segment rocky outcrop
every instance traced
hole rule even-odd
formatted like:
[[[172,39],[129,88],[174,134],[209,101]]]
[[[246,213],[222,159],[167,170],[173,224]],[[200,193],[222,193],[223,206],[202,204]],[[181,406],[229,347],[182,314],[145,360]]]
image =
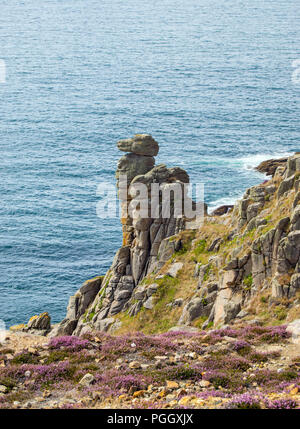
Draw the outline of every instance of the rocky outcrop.
[[[147,308],[151,308],[151,292],[155,288],[148,288],[141,300],[133,301],[138,296],[142,296],[141,282],[148,275],[159,271],[172,255],[179,244],[169,239],[185,229],[186,221],[184,215],[178,216],[176,210],[181,209],[183,214],[183,202],[187,195],[187,189],[185,185],[189,183],[189,176],[184,170],[178,167],[168,168],[162,164],[155,166],[155,158],[159,149],[158,144],[150,135],[142,134],[126,140],[119,141],[117,145],[121,151],[128,152],[119,161],[116,173],[117,184],[121,206],[121,219],[123,234],[123,244],[116,254],[111,267],[101,281],[101,288],[99,282],[95,283],[87,293],[85,284],[75,296],[70,298],[67,315],[65,319],[52,331],[51,335],[66,334],[79,334],[93,327],[100,330],[112,329],[113,321],[112,317],[128,308],[130,314],[136,314],[143,305]],[[165,195],[170,195],[170,205],[166,207],[162,203]],[[174,184],[180,190],[180,197],[174,193]],[[153,197],[153,187],[158,188],[157,197]],[[144,193],[139,191],[142,184]]]
[[[210,267],[214,266],[217,275],[209,275],[206,282],[217,281],[218,288],[213,307],[208,319],[216,325],[229,322],[235,319],[243,308],[262,290],[270,290],[272,299],[293,299],[300,290],[300,276],[298,275],[300,263],[300,212],[297,195],[298,185],[298,178],[300,174],[300,156],[298,154],[288,159],[281,159],[277,164],[273,159],[270,165],[277,165],[278,171],[273,172],[275,179],[254,187],[247,190],[242,200],[237,203],[230,221],[232,228],[231,239],[236,240],[236,244],[226,257],[228,261],[224,267],[220,269],[220,264],[225,255],[220,255],[210,262]],[[206,311],[201,308],[200,301],[196,301],[199,310],[195,315],[200,316],[206,316]],[[187,320],[194,320],[194,316],[190,314]],[[198,269],[198,275],[201,280],[201,269]],[[248,238],[247,245],[242,243]],[[193,298],[187,307],[195,301]],[[286,211],[290,215],[286,217]]]
[[[278,167],[282,167],[284,168],[287,162],[288,158],[284,158],[276,159],[272,159],[261,162],[256,168],[256,170],[269,176],[274,176],[275,173]]]
[[[94,300],[101,287],[103,276],[99,276],[89,280],[84,283],[81,288],[77,291],[75,295],[70,297],[68,306],[67,311],[66,318],[59,324],[53,328],[49,336],[64,335],[71,335],[76,328],[79,320],[81,316],[83,316],[90,305]]]
[[[234,206],[232,205],[222,205],[216,209],[210,214],[213,216],[221,216],[228,213],[229,211],[233,209]]]
[[[10,330],[14,332],[22,332],[35,335],[46,336],[51,330],[51,318],[47,311],[40,314],[32,316],[29,320],[27,324],[13,325],[15,326],[10,327]]]
[[[176,216],[176,211],[183,203],[189,178],[186,172],[178,167],[168,168],[164,165],[155,165],[154,157],[158,152],[158,145],[152,137],[147,135],[138,135],[131,139],[118,142],[119,150],[128,152],[119,162],[116,174],[122,213],[123,244],[116,254],[111,267],[103,278],[84,285],[70,301],[66,318],[52,331],[50,335],[69,334],[79,335],[89,330],[114,331],[122,325],[118,315],[125,313],[129,316],[139,318],[143,312],[147,312],[148,318],[157,317],[156,308],[159,299],[163,299],[164,308],[175,326],[190,328],[194,326],[205,328],[212,326],[217,327],[250,318],[259,296],[263,293],[270,307],[276,303],[290,310],[298,307],[300,298],[300,157],[298,153],[286,159],[272,160],[259,166],[259,170],[271,175],[270,179],[247,190],[242,199],[233,206],[223,206],[210,215],[206,214],[204,224],[189,235],[189,219]],[[170,201],[170,213],[165,215],[161,197],[164,192],[173,196]],[[174,184],[179,185],[181,198],[176,198],[171,192]],[[154,186],[159,188],[159,198],[153,199],[151,192]],[[152,326],[160,324],[153,318]],[[144,192],[138,188],[142,183]],[[284,312],[279,316],[286,317]],[[171,290],[168,296],[168,286]]]

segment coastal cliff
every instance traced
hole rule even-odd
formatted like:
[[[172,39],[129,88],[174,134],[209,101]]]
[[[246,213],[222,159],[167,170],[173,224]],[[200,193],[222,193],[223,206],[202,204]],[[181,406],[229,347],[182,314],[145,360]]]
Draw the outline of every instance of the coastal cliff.
[[[260,185],[250,188],[234,206],[223,206],[208,215],[205,203],[201,203],[203,217],[201,225],[195,226],[194,218],[174,216],[177,208],[183,203],[185,186],[190,181],[187,173],[178,167],[154,166],[159,144],[150,135],[139,135],[118,143],[119,149],[126,152],[119,162],[116,175],[122,209],[123,245],[116,253],[111,267],[105,275],[86,281],[69,302],[66,318],[53,327],[48,312],[32,317],[27,324],[13,327],[0,345],[0,408],[187,408],[300,409],[300,153],[285,159],[267,161],[258,166],[258,170],[270,174]],[[149,193],[152,183],[168,190],[175,182],[182,191],[181,198],[170,198],[170,216],[163,216],[162,198],[153,202]],[[131,186],[141,182],[147,187],[141,203],[153,214],[153,204],[160,216],[145,216],[129,211],[133,196]]]
[[[79,335],[92,330],[116,332],[139,330],[150,333],[185,327],[195,327],[204,329],[208,327],[219,327],[241,321],[264,323],[288,322],[300,316],[299,304],[300,294],[300,155],[264,162],[258,167],[259,171],[270,174],[262,183],[247,190],[242,198],[233,206],[223,207],[208,215],[204,204],[204,223],[197,229],[190,229],[187,219],[174,217],[174,200],[169,218],[131,217],[127,211],[131,200],[129,187],[138,182],[145,183],[149,192],[149,213],[151,212],[150,187],[154,182],[166,188],[175,182],[183,185],[189,182],[188,174],[179,167],[168,168],[164,165],[155,166],[155,158],[159,149],[158,143],[149,135],[136,135],[132,139],[122,140],[117,145],[121,151],[127,152],[119,161],[116,174],[119,193],[123,195],[121,220],[123,228],[123,246],[117,251],[111,267],[106,274],[86,282],[70,300],[66,317],[59,325],[55,326],[50,335]],[[123,186],[119,181],[123,174],[127,176],[127,183]]]

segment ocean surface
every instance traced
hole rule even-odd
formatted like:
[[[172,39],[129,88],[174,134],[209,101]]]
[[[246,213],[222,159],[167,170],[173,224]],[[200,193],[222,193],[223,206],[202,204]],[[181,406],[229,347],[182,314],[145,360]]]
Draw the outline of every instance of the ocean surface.
[[[140,132],[150,133],[161,144],[157,162],[186,169],[193,183],[205,182],[205,199],[211,208],[234,201],[242,195],[247,187],[261,182],[265,178],[252,169],[262,160],[299,150],[299,101],[300,85],[292,82],[293,61],[300,58],[299,0],[260,0],[125,0],[0,0],[0,58],[6,63],[6,83],[0,83],[0,315],[7,325],[24,322],[34,314],[49,310],[54,323],[65,317],[68,299],[86,279],[105,273],[122,241],[119,219],[99,219],[96,214],[97,185],[102,182],[114,183],[114,173],[121,154],[116,148],[116,141]]]

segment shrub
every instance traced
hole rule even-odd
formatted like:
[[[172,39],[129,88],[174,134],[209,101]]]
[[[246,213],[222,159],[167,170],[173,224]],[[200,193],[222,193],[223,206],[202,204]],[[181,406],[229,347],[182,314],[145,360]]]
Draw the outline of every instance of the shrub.
[[[297,402],[291,399],[280,399],[271,401],[267,400],[265,404],[266,408],[271,409],[294,409],[298,407],[298,406]]]
[[[89,343],[89,341],[84,339],[73,336],[62,336],[60,337],[56,337],[51,339],[49,343],[49,347],[50,349],[54,349],[65,348],[73,351],[77,351],[88,347]]]
[[[242,394],[234,396],[232,400],[227,404],[227,408],[248,409],[260,409],[261,407],[259,400],[257,398],[253,397],[248,393],[244,393],[246,394]]]

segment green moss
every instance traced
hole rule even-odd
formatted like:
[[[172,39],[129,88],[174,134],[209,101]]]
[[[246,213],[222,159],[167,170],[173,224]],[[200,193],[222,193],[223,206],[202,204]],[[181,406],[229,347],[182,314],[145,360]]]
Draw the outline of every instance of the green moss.
[[[274,312],[276,317],[279,321],[285,320],[287,316],[287,309],[285,307],[281,306],[277,306],[274,308]]]
[[[208,329],[207,330],[211,328],[212,326],[213,328],[214,323],[212,322],[208,322],[207,327],[204,329]]]
[[[253,278],[251,273],[250,275],[245,278],[244,277],[243,283],[244,285],[246,290],[250,290],[252,286],[253,282]]]
[[[211,269],[211,265],[208,265],[208,266],[203,277],[203,280],[204,282],[208,280]]]
[[[196,248],[194,249],[194,253],[196,257],[203,253],[205,250],[207,244],[205,239],[201,239],[203,240],[199,240],[196,244]]]
[[[202,316],[197,319],[195,320],[196,321],[192,324],[196,327],[200,329],[201,329],[203,324],[207,319],[209,317],[205,316]]]

